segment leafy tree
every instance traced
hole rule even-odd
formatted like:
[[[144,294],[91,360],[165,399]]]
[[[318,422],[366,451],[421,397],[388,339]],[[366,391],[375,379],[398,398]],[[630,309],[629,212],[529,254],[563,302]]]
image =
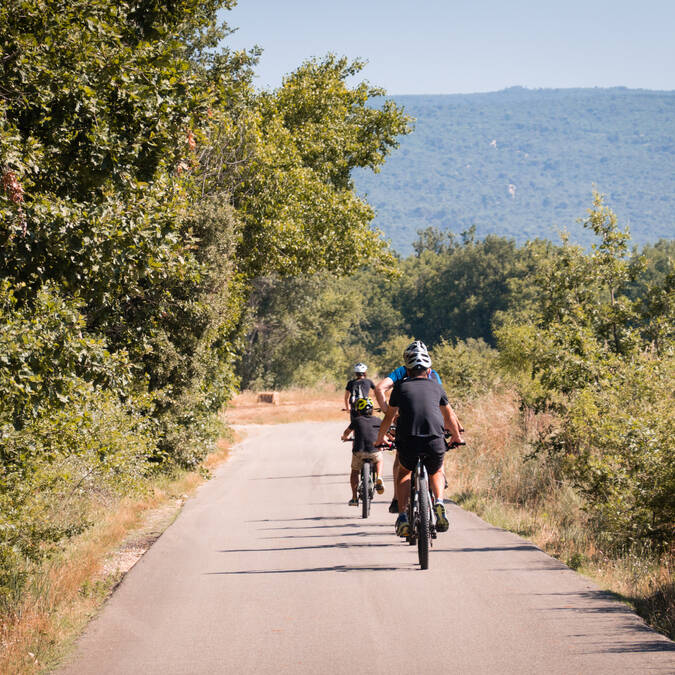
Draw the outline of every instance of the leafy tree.
[[[214,223],[205,224],[194,177],[197,139],[203,138],[213,123],[213,109],[225,116],[225,100],[248,91],[253,55],[212,52],[218,41],[227,33],[227,26],[217,27],[216,11],[233,6],[231,0],[202,2],[187,0],[169,4],[141,1],[119,4],[106,1],[21,0],[10,9],[5,6],[0,24],[0,43],[6,57],[0,64],[0,170],[5,188],[0,195],[0,275],[14,281],[18,301],[31,304],[44,283],[54,280],[65,295],[79,297],[88,333],[103,336],[110,350],[128,352],[139,380],[154,390],[157,423],[165,426],[165,450],[175,455],[179,448],[168,428],[194,419],[198,408],[186,409],[184,403],[202,389],[197,361],[207,339],[216,347],[224,338],[222,326],[236,322],[215,315],[212,306],[237,317],[237,292],[232,286],[232,265],[216,263],[213,258],[233,259],[234,218],[223,209]],[[210,394],[211,415],[222,401],[222,396]],[[230,362],[229,383],[221,389],[227,393],[234,383]],[[219,352],[232,362],[232,353]]]
[[[443,338],[448,340],[457,339],[480,338],[493,345],[492,323],[496,313],[504,310],[515,301],[516,279],[524,277],[532,267],[528,262],[529,251],[517,248],[515,241],[491,235],[478,242],[471,230],[462,234],[461,241],[457,242],[454,238],[427,231],[424,236],[431,249],[424,247],[421,239],[417,247],[417,255],[404,261],[402,268],[404,281],[400,295],[401,309],[410,332],[433,345]],[[439,244],[444,239],[447,243]]]
[[[257,52],[232,52],[218,46],[229,30],[217,13],[234,5],[234,0],[128,0],[19,0],[0,6],[0,299],[3,319],[0,382],[5,399],[0,407],[0,507],[10,515],[0,522],[0,556],[12,565],[22,556],[45,552],[60,538],[75,530],[76,517],[49,532],[38,523],[49,521],[47,502],[72,484],[71,476],[100,476],[94,488],[116,482],[121,487],[149,470],[148,461],[191,467],[200,461],[218,431],[216,413],[239,383],[234,367],[244,345],[245,322],[256,302],[251,285],[274,275],[273,286],[301,300],[277,322],[283,341],[265,337],[252,351],[253,377],[286,384],[338,372],[352,355],[349,331],[362,299],[325,271],[350,272],[377,254],[376,262],[391,262],[377,233],[370,228],[372,209],[352,191],[351,171],[357,167],[377,170],[401,133],[408,131],[408,118],[392,102],[371,105],[383,92],[365,83],[350,88],[345,81],[360,71],[362,64],[330,56],[303,64],[277,91],[256,93],[250,83]],[[293,355],[302,349],[315,358],[313,371],[299,371]],[[282,312],[288,298],[272,295],[268,303]],[[276,374],[273,379],[259,368],[271,362]],[[44,504],[31,498],[44,488]],[[10,532],[25,525],[24,539]]]
[[[20,587],[19,578],[25,559],[39,559],[51,551],[53,543],[84,527],[76,506],[81,495],[93,485],[101,496],[122,491],[137,483],[147,469],[147,459],[155,450],[154,428],[147,416],[147,402],[140,396],[120,400],[120,393],[128,394],[133,367],[124,353],[110,354],[102,341],[83,335],[85,322],[75,303],[64,301],[49,283],[41,289],[30,307],[18,302],[9,283],[5,281],[0,284],[0,609],[5,594]]]
[[[384,255],[383,242],[369,226],[374,214],[370,206],[354,193],[351,172],[358,167],[378,170],[387,155],[397,144],[396,137],[409,131],[408,118],[390,100],[372,108],[372,100],[383,95],[383,90],[362,83],[351,89],[345,81],[362,70],[363,63],[329,55],[322,60],[309,60],[284,79],[282,86],[274,92],[262,92],[257,101],[258,126],[250,161],[243,170],[233,193],[234,203],[244,222],[239,254],[248,275],[267,273],[309,273],[324,269],[344,274],[374,257]]]
[[[497,366],[498,355],[496,350],[490,347],[481,339],[470,338],[465,341],[458,341],[454,344],[443,340],[432,349],[431,354],[433,368],[439,373],[449,396],[466,400],[486,393],[496,387],[499,377],[499,370]]]
[[[327,274],[317,274],[306,277],[267,277],[256,280],[254,287],[255,314],[247,339],[246,357],[242,360],[241,370],[244,384],[255,387],[282,387],[311,385],[323,380],[341,379],[352,358],[349,348],[353,341],[352,330],[361,311],[363,298],[353,289],[346,289],[342,280]]]

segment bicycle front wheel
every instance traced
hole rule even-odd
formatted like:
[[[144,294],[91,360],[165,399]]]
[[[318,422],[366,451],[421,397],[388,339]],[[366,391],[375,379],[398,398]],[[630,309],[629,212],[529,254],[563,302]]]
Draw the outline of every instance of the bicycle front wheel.
[[[421,476],[419,483],[419,491],[418,496],[419,512],[418,516],[419,520],[419,526],[417,539],[419,560],[421,569],[428,569],[429,561],[430,533],[430,502],[428,480],[426,476]]]
[[[361,470],[362,500],[362,518],[367,518],[370,511],[370,464],[367,462],[363,462]]]

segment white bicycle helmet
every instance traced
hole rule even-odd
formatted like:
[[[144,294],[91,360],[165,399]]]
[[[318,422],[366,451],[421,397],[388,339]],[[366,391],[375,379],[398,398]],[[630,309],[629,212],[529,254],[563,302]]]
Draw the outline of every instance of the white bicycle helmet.
[[[356,364],[355,364],[353,369],[355,373],[366,373],[367,369],[367,367],[364,363],[360,362]]]
[[[404,352],[404,363],[407,369],[427,369],[431,367],[431,360],[426,346],[423,342],[418,340],[409,345]]]

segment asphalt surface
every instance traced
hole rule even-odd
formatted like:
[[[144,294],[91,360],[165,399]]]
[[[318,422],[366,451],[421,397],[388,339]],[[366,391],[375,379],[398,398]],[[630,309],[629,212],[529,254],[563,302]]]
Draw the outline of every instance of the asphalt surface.
[[[349,505],[349,447],[338,438],[346,423],[297,423],[255,428],[213,479],[200,488],[175,521],[130,572],[78,643],[74,654],[59,673],[97,675],[243,673],[409,674],[422,672],[475,674],[675,673],[675,643],[650,630],[634,613],[589,582],[523,539],[492,526],[450,504],[451,531],[439,535],[431,552],[429,570],[419,570],[416,550],[393,535],[393,516],[386,511],[392,494],[390,479],[366,521]]]

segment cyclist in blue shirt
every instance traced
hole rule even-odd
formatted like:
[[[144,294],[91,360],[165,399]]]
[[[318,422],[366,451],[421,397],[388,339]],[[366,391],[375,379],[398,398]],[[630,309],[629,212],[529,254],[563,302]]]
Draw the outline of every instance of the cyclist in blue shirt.
[[[392,387],[396,382],[408,377],[406,366],[400,366],[393,371],[381,382],[376,386],[380,387],[385,384],[386,386],[382,388],[386,391]],[[442,385],[442,382],[439,374],[434,369],[430,369],[429,379],[435,379],[438,383]],[[423,345],[422,341],[416,341],[420,344]],[[392,383],[386,383],[388,379]],[[406,352],[411,348],[407,347]]]

